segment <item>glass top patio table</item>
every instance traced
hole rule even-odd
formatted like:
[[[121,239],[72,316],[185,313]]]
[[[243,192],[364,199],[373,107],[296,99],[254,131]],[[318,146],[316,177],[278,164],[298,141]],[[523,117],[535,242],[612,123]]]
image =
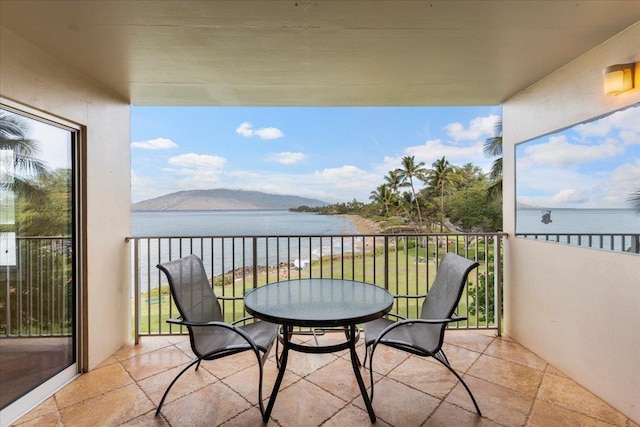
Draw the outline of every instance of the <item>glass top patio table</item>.
[[[390,311],[393,303],[393,297],[388,291],[375,285],[362,282],[338,279],[320,278],[313,278],[276,282],[260,287],[249,292],[245,297],[245,307],[249,313],[264,320],[283,325],[318,327],[346,326],[369,321],[381,317]]]
[[[246,311],[259,319],[282,325],[282,332],[278,339],[283,343],[282,355],[278,358],[279,371],[262,421],[267,423],[273,407],[286,369],[289,350],[311,353],[327,353],[349,348],[353,370],[371,421],[375,422],[376,418],[370,399],[360,373],[360,362],[355,349],[359,334],[357,324],[377,319],[388,313],[393,305],[393,297],[388,291],[375,285],[356,281],[326,278],[313,278],[276,282],[259,287],[249,292],[244,298]],[[346,341],[339,344],[315,347],[291,342],[291,337],[295,326],[300,327],[344,327]]]

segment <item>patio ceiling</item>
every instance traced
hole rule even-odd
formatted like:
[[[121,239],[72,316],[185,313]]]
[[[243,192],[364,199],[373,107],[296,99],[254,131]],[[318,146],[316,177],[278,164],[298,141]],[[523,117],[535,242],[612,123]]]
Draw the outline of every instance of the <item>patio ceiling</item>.
[[[481,105],[498,104],[640,20],[640,1],[515,1],[454,0],[410,1],[329,1],[325,0],[255,1],[13,1],[0,1],[0,25],[136,105],[261,105],[282,106]]]

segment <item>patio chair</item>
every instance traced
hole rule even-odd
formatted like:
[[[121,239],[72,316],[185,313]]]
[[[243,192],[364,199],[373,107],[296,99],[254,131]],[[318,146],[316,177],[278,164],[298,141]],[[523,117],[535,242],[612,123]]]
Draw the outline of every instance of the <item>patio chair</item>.
[[[364,324],[365,340],[365,364],[370,347],[369,365],[371,384],[371,400],[373,400],[373,359],[376,348],[380,343],[420,356],[434,358],[452,372],[464,386],[472,400],[478,414],[482,415],[474,397],[469,388],[462,378],[451,366],[442,348],[446,326],[451,322],[458,322],[467,318],[454,316],[454,313],[462,294],[469,273],[480,264],[452,253],[447,253],[440,262],[433,285],[426,295],[400,295],[395,297],[412,298],[425,298],[421,310],[421,315],[419,319],[407,319],[396,314],[388,315],[400,320],[392,320],[388,318],[381,318]]]
[[[262,394],[263,366],[275,339],[277,326],[268,322],[258,321],[247,323],[253,317],[246,317],[229,324],[224,321],[219,300],[234,299],[242,299],[242,297],[216,297],[209,282],[201,259],[193,254],[182,258],[156,265],[166,276],[169,283],[171,294],[180,314],[180,319],[167,319],[168,323],[185,326],[189,333],[191,348],[196,357],[171,382],[162,397],[155,414],[157,416],[171,388],[182,374],[195,364],[198,370],[201,360],[213,360],[246,351],[254,352],[258,360],[259,371],[258,400],[261,413],[264,417],[264,411]],[[245,325],[235,326],[243,321]]]

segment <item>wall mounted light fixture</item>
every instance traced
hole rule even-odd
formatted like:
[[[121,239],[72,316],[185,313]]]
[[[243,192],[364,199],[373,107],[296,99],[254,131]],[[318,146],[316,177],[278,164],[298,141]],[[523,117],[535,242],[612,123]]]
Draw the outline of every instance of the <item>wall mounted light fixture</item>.
[[[616,95],[622,92],[632,89],[634,85],[634,76],[633,76],[635,64],[633,63],[626,64],[618,64],[607,67],[603,70],[604,88],[605,95]]]

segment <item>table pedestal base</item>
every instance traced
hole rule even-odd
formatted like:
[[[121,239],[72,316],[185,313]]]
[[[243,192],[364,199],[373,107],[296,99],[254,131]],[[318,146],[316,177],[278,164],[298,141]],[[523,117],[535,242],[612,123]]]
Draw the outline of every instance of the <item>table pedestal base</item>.
[[[283,348],[279,361],[279,371],[263,418],[263,422],[267,423],[274,405],[286,368],[289,350],[292,350],[305,353],[331,353],[349,348],[353,370],[360,389],[360,391],[372,423],[376,423],[376,417],[368,394],[360,372],[360,362],[355,348],[359,335],[359,331],[356,325],[344,326],[347,337],[346,342],[328,346],[309,346],[290,342],[293,331],[293,326],[284,326],[282,336],[277,339],[282,339]]]

